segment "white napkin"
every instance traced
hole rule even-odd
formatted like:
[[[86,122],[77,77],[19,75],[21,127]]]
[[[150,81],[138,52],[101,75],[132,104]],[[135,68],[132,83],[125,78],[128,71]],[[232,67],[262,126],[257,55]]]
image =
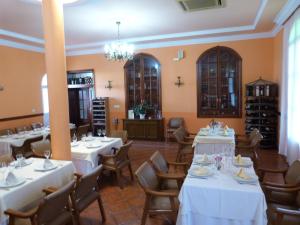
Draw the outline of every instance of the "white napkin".
[[[43,164],[43,168],[46,169],[52,168],[54,165],[49,159],[45,159]]]
[[[6,185],[10,185],[14,184],[18,182],[18,180],[14,173],[11,171],[7,169],[4,175],[4,181]]]

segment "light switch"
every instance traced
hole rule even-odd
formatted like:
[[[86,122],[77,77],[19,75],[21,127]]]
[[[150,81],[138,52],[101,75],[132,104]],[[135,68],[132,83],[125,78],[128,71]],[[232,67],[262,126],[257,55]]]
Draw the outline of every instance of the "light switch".
[[[114,109],[119,109],[120,107],[120,105],[118,104],[116,104],[114,105],[113,106]]]

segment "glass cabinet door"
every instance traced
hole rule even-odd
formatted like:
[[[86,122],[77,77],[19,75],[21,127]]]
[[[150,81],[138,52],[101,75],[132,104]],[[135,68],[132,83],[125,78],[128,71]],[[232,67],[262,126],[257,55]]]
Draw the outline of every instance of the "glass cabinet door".
[[[237,117],[241,116],[241,83],[240,76],[241,58],[232,50],[225,47],[216,47],[207,51],[200,56],[197,62],[198,73],[197,76],[197,81],[198,117]]]

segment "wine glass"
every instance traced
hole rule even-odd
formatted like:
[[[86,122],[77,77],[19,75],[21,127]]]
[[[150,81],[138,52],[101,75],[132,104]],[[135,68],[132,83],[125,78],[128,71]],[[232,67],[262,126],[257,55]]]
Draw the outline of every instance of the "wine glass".
[[[72,142],[77,142],[77,137],[75,133],[74,133],[72,138]]]
[[[99,129],[97,131],[98,136],[101,137],[102,135],[102,131],[103,130]]]
[[[102,133],[105,138],[106,136],[106,130],[103,130]]]
[[[83,141],[87,140],[86,139],[86,134],[82,134],[81,139]]]
[[[44,153],[45,158],[48,160],[50,156],[50,150],[45,150]]]
[[[90,139],[93,135],[92,134],[92,133],[93,132],[88,132],[87,135]]]

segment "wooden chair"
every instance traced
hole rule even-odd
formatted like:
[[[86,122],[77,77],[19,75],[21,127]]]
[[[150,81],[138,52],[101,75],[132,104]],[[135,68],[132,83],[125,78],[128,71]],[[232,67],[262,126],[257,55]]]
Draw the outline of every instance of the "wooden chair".
[[[43,127],[43,124],[38,122],[39,123],[32,123],[31,126],[33,130],[39,128]]]
[[[168,140],[173,137],[173,135],[174,131],[180,127],[183,127],[184,125],[184,119],[180,117],[176,117],[178,118],[170,118],[167,124],[166,135],[166,141],[170,141]]]
[[[7,154],[2,154],[0,157],[0,163],[4,163],[8,164],[12,162],[14,160],[11,154],[9,153],[5,153]]]
[[[0,136],[4,135],[13,134],[15,133],[15,129],[3,129],[5,130],[0,130]]]
[[[117,138],[121,138],[123,142],[123,144],[126,144],[128,140],[128,135],[127,130],[112,130],[110,136],[113,137]]]
[[[18,154],[22,154],[24,158],[34,157],[35,155],[33,151],[31,149],[31,143],[35,142],[40,141],[43,139],[43,136],[37,136],[39,137],[32,138],[25,140],[22,146],[16,146],[12,144],[11,146],[12,150],[12,155],[16,160],[16,155]]]
[[[73,136],[76,135],[76,128],[74,127],[75,128],[70,128],[70,135],[72,141]],[[77,138],[78,138],[78,137],[77,136]],[[81,138],[81,137],[80,136],[80,138]]]
[[[272,224],[279,225],[299,225],[300,223],[300,161],[295,161],[289,168],[276,170],[270,169],[260,169],[263,173],[279,173],[283,175],[284,179],[284,183],[276,183],[264,181],[262,185],[268,204],[268,214],[269,220]]]
[[[148,214],[149,216],[160,215],[172,215],[176,216],[178,212],[178,208],[179,204],[177,196],[178,196],[178,190],[161,190],[160,187],[159,180],[154,169],[148,162],[144,162],[137,170],[135,174],[139,184],[145,192],[146,196],[145,204],[141,221],[141,225],[145,225]]]
[[[235,137],[236,137],[235,141],[236,139],[236,144],[239,145],[250,145],[252,140],[253,140],[253,139],[259,132],[260,131],[256,128],[254,128],[250,133],[249,135],[240,135],[236,134]]]
[[[31,149],[35,157],[45,158],[44,153],[46,150],[50,151],[50,157],[51,155],[51,146],[50,141],[46,139],[46,140],[39,141],[31,143]]]
[[[173,134],[178,144],[178,151],[177,153],[176,162],[181,162],[183,159],[184,157],[186,160],[186,156],[190,155],[190,156],[194,154],[194,149],[192,146],[192,140],[185,138],[190,136],[186,136],[186,132],[184,128],[182,127],[181,127],[177,129]]]
[[[87,135],[87,133],[88,133],[90,129],[90,125],[89,124],[85,124],[85,125],[78,126],[76,133],[78,141],[79,140],[81,140],[82,135]]]
[[[94,202],[97,200],[100,211],[102,218],[102,220],[103,224],[106,220],[105,212],[100,194],[97,181],[101,173],[102,167],[103,166],[98,166],[98,167],[94,169],[91,173],[83,176],[79,174],[75,174],[76,176],[76,182],[75,186],[74,193],[71,197],[72,201],[72,207],[75,217],[77,224],[81,225],[80,214],[85,209]]]
[[[38,207],[32,209],[26,212],[14,210],[15,209],[7,209],[4,213],[9,216],[9,225],[19,224],[23,224],[25,223],[24,219],[29,220],[32,225],[58,225],[73,224],[72,220],[73,220],[69,205],[69,199],[70,195],[73,190],[74,186],[74,181],[70,181],[67,185],[54,192],[52,190],[46,189],[42,190],[47,194],[42,200]]]
[[[28,131],[32,130],[32,127],[30,126],[20,126],[22,127],[17,127],[16,130],[17,133],[24,132],[24,131]]]
[[[150,157],[150,161],[156,171],[158,177],[163,177],[162,182],[161,184],[163,188],[172,189],[176,189],[176,188],[180,190],[181,187],[185,177],[187,173],[188,163],[170,162],[166,160],[162,154],[158,151],[157,151]],[[182,172],[176,171],[170,171],[171,166],[175,166],[175,170],[179,166],[183,168]]]
[[[113,171],[116,175],[118,184],[122,190],[123,186],[123,185],[121,181],[121,172],[124,167],[128,167],[130,174],[132,180],[134,180],[131,164],[131,162],[128,153],[131,146],[133,142],[131,141],[126,144],[122,146],[117,150],[115,154],[109,155],[99,154],[99,158],[100,158],[99,162],[102,163],[103,168],[104,170]]]

